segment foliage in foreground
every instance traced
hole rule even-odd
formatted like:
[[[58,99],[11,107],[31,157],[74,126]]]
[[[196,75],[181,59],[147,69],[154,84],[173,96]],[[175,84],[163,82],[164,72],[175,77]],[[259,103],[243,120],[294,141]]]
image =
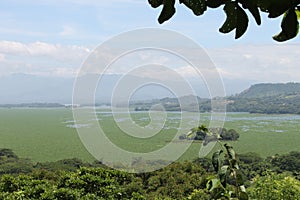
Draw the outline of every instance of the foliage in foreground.
[[[33,164],[30,160],[18,158],[10,149],[0,149],[0,199],[8,200],[23,199],[142,199],[191,199],[195,200],[224,199],[234,199],[237,195],[236,188],[245,184],[250,199],[268,200],[277,199],[299,199],[300,189],[299,173],[300,153],[295,151],[285,155],[277,155],[264,159],[254,153],[250,153],[238,155],[233,155],[230,146],[225,146],[224,153],[218,152],[214,155],[213,161],[207,158],[203,159],[199,159],[193,162],[176,162],[162,169],[150,173],[132,174],[107,168],[99,162],[90,164],[84,163],[77,159],[70,159],[54,162]],[[238,168],[235,162],[239,163]],[[269,172],[270,168],[274,172]]]
[[[281,32],[273,37],[273,39],[279,42],[285,41],[293,38],[297,36],[299,28],[299,24],[298,20],[300,15],[300,0],[179,0],[179,3],[184,5],[194,13],[194,15],[199,16],[203,14],[208,8],[215,9],[223,5],[223,9],[226,15],[226,19],[222,25],[219,30],[222,33],[228,33],[235,30],[235,38],[237,39],[241,37],[247,30],[249,21],[247,13],[248,12],[253,16],[257,24],[260,25],[261,23],[261,19],[260,12],[264,12],[268,13],[268,18],[276,18],[282,15],[281,28]],[[158,23],[163,23],[171,18],[176,12],[175,6],[176,0],[148,0],[149,4],[154,8],[156,8],[162,5],[163,7],[158,19]]]
[[[285,174],[276,174],[272,172],[267,173],[267,171],[264,176],[257,176],[253,181],[251,188],[249,188],[249,192],[251,199],[268,200],[277,200],[281,199],[288,200],[293,200],[300,199],[300,181],[295,179],[295,178]]]

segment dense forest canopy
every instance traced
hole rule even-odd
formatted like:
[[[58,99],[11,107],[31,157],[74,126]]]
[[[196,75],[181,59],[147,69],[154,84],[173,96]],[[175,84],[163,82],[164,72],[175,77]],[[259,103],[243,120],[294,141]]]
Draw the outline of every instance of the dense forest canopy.
[[[207,190],[207,181],[214,176],[214,166],[209,158],[203,158],[192,161],[177,162],[157,171],[149,173],[132,174],[107,168],[98,161],[91,163],[85,163],[78,159],[67,159],[54,162],[40,163],[35,163],[28,159],[20,158],[10,149],[0,149],[0,199],[8,200],[23,199],[59,199],[63,200],[88,199],[177,199],[211,200],[213,194]],[[255,153],[237,154],[242,175],[250,197],[250,199],[259,199],[263,200],[278,199],[283,199],[292,200],[300,198],[300,177],[299,173],[300,161],[300,153],[296,152],[264,158]],[[142,166],[143,162],[138,163]]]

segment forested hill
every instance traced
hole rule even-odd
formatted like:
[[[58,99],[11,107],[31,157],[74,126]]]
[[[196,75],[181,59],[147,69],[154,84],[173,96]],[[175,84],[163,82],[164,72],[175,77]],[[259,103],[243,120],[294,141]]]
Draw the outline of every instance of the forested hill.
[[[242,98],[259,98],[266,97],[277,96],[281,95],[286,96],[300,94],[300,83],[260,83],[262,84],[257,84],[253,85],[248,89],[244,91],[237,95],[237,97]]]
[[[229,102],[227,106],[227,111],[234,112],[245,112],[256,113],[279,114],[288,114],[286,113],[295,114],[300,114],[300,83],[279,83],[273,84],[267,83],[265,84],[257,84],[252,86],[248,89],[239,94],[234,96],[228,97]]]

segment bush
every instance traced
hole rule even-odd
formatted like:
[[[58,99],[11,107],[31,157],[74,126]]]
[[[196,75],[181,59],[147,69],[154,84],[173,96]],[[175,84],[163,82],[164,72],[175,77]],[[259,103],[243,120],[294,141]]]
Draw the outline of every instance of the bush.
[[[259,176],[254,179],[253,185],[249,188],[248,192],[251,199],[268,200],[277,200],[281,199],[288,200],[293,200],[300,199],[300,181],[295,179],[294,177],[288,175],[282,174],[281,174],[270,173],[263,176]]]

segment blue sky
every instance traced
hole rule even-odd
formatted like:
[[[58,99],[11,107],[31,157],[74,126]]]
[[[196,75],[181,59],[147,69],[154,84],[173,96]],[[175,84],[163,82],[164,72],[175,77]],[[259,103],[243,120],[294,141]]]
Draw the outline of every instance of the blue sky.
[[[210,10],[200,17],[195,17],[192,12],[182,5],[177,5],[177,13],[171,20],[160,26],[156,20],[160,12],[161,8],[155,9],[151,8],[147,1],[139,0],[112,0],[108,1],[92,0],[80,0],[74,1],[68,0],[58,1],[54,0],[28,1],[5,0],[0,2],[1,30],[1,38],[8,40],[18,41],[27,43],[30,42],[41,41],[50,43],[88,45],[95,45],[110,37],[119,33],[137,28],[150,27],[157,27],[166,28],[178,31],[192,38],[205,47],[218,47],[231,45],[244,44],[274,43],[270,37],[279,31],[279,27],[278,20],[266,20],[264,15],[263,25],[258,28],[252,19],[248,31],[243,38],[234,41],[233,34],[223,35],[216,30],[222,25],[225,16],[221,8],[217,10]]]
[[[217,31],[226,18],[222,8],[207,11],[203,16],[195,17],[192,12],[182,5],[177,5],[177,12],[174,17],[163,25],[158,24],[157,18],[162,8],[152,9],[146,0],[25,0],[1,0],[0,5],[0,76],[8,75],[14,73],[24,73],[47,76],[75,76],[81,64],[90,52],[98,45],[117,34],[134,29],[148,27],[156,27],[174,30],[191,38],[204,47],[218,68],[222,76],[228,79],[245,80],[250,80],[254,82],[277,82],[300,81],[300,70],[298,66],[300,62],[299,38],[280,44],[273,41],[272,36],[280,31],[280,19],[267,19],[266,15],[262,16],[262,25],[258,27],[255,23],[253,18],[249,15],[250,22],[248,30],[241,39],[235,40],[234,33],[224,35]]]

